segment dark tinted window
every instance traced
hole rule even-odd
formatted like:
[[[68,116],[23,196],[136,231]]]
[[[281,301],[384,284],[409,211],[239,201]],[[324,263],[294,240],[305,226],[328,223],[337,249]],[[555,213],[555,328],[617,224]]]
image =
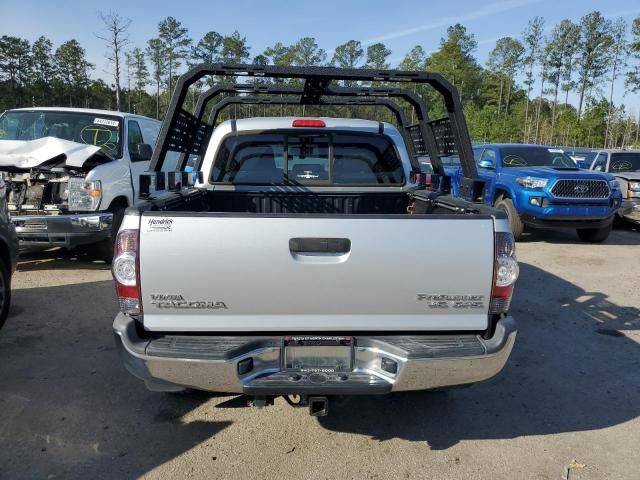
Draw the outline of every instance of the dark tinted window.
[[[144,143],[141,130],[139,125],[137,121],[133,121],[129,120],[128,123],[128,130],[127,139],[129,154],[132,161],[136,161],[140,160],[137,153],[138,151],[138,144],[142,144]]]
[[[460,159],[458,155],[453,155],[451,156],[446,156],[440,157],[441,163],[442,161],[443,166],[460,166]]]
[[[402,165],[396,149],[391,141],[385,136],[347,133],[317,134],[276,134],[267,133],[228,136],[223,142],[217,154],[212,171],[211,181],[217,183],[250,184],[328,184],[357,185],[402,184],[404,180]]]
[[[322,136],[301,136],[289,135],[286,140],[287,162],[287,173],[290,180],[303,183],[306,181],[325,181],[329,179],[329,138]]]
[[[596,152],[589,152],[584,155],[584,161],[587,165],[591,165],[596,156]]]
[[[340,184],[396,184],[403,183],[403,174],[402,165],[394,145],[388,138],[381,136],[373,136],[341,134],[333,137],[333,182]]]
[[[434,173],[432,164],[428,162],[425,162],[421,161],[420,164],[421,173],[428,174],[432,174]]]
[[[502,163],[504,167],[529,167],[546,166],[558,168],[576,168],[576,164],[570,157],[563,153],[556,151],[552,152],[548,149],[543,147],[503,147],[500,149],[502,157]]]
[[[621,153],[612,153],[609,170],[611,173],[624,172],[633,172],[640,171],[640,152],[625,152]]]
[[[159,133],[161,125],[160,122],[151,121],[151,120],[140,119],[138,122],[142,131],[143,141],[153,147],[155,146]]]
[[[607,154],[603,152],[604,153],[599,153],[595,159],[592,168],[595,170],[601,171],[605,171],[607,162]]]
[[[495,168],[496,159],[496,155],[495,151],[491,148],[487,148],[482,154],[480,160],[482,161],[486,161],[491,162],[491,163]]]

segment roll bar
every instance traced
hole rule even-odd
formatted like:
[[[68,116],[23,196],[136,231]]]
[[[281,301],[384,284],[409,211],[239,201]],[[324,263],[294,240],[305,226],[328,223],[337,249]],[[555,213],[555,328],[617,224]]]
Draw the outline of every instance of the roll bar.
[[[184,168],[185,158],[192,154],[200,155],[204,153],[209,136],[215,125],[203,120],[204,111],[209,100],[219,93],[242,93],[241,87],[247,90],[247,85],[224,86],[224,82],[200,95],[193,115],[185,109],[185,103],[189,88],[204,77],[252,77],[256,79],[304,79],[304,86],[296,91],[298,105],[324,105],[323,96],[332,96],[404,98],[416,110],[417,125],[406,125],[406,121],[400,127],[405,138],[413,138],[412,166],[417,173],[419,167],[417,155],[428,155],[437,174],[445,174],[439,156],[458,154],[464,176],[470,179],[477,179],[477,171],[458,93],[455,87],[439,74],[427,72],[414,71],[358,69],[345,69],[330,67],[306,67],[230,64],[202,64],[192,68],[178,79],[150,164],[150,171],[161,171],[166,155],[169,151],[180,152],[179,168]],[[448,117],[428,121],[426,104],[420,95],[396,88],[358,87],[337,87],[331,84],[340,81],[384,82],[406,84],[427,84],[433,87],[443,98]],[[288,88],[282,85],[257,84],[251,86],[254,93],[271,93]]]

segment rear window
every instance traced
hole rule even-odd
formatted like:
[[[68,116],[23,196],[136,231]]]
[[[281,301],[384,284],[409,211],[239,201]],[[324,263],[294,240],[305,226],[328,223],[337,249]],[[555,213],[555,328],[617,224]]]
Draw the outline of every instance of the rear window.
[[[388,137],[371,134],[333,133],[325,134],[306,133],[302,134],[296,133],[270,133],[235,135],[226,138],[217,153],[212,171],[211,180],[214,183],[265,185],[302,184],[364,185],[399,184],[404,183],[404,175],[399,155],[393,143]]]

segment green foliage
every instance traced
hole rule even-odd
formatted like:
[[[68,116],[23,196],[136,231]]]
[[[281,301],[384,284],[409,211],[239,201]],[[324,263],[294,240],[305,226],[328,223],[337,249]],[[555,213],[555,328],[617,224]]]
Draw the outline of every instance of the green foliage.
[[[417,45],[412,48],[412,49],[404,58],[399,65],[400,70],[422,70],[426,59],[426,55],[424,50],[421,46]]]
[[[474,35],[468,33],[465,27],[459,24],[455,24],[447,29],[447,37],[440,40],[440,48],[428,56],[425,61],[425,69],[442,74],[450,82],[457,87],[462,103],[477,100],[477,94],[480,84],[482,70],[472,52],[478,47]],[[438,116],[442,114],[444,110],[437,95],[434,91],[431,96],[434,111]]]
[[[387,59],[392,53],[384,44],[380,43],[375,43],[367,47],[365,68],[378,69],[387,69],[391,66],[387,61]]]
[[[88,103],[88,95],[87,88],[89,84],[89,71],[93,69],[94,65],[88,62],[85,57],[86,53],[77,40],[73,39],[60,45],[54,55],[54,59],[57,66],[58,79],[62,84],[62,89],[67,93],[69,100],[69,106],[81,106]]]
[[[293,58],[293,65],[302,66],[318,66],[323,64],[326,59],[326,53],[324,49],[320,49],[314,37],[304,37],[297,42],[291,49]]]
[[[360,42],[355,40],[350,40],[345,43],[336,47],[331,63],[334,66],[345,68],[356,68],[364,56],[364,51]]]
[[[583,103],[586,91],[598,83],[606,72],[609,65],[610,48],[613,42],[610,32],[612,28],[612,22],[604,17],[597,10],[582,17],[580,23],[580,38],[577,58],[578,74],[579,101],[578,106],[578,117],[581,117]]]
[[[187,57],[192,41],[188,36],[188,29],[182,26],[181,22],[170,16],[160,22],[158,26],[158,39],[160,40],[162,48],[162,54],[168,70],[167,75],[167,83],[170,97],[174,84],[174,79],[175,73],[180,66],[183,60]]]
[[[615,79],[624,74],[627,90],[640,92],[640,16],[629,25],[621,20],[613,22],[596,11],[582,17],[578,24],[565,19],[546,31],[542,17],[533,17],[520,37],[504,37],[497,40],[484,69],[476,60],[476,39],[461,23],[450,26],[436,49],[417,45],[404,55],[397,67],[403,70],[426,70],[440,73],[458,89],[473,141],[533,142],[594,147],[640,144],[640,118],[632,117],[624,106],[613,104]],[[28,106],[66,105],[113,109],[118,105],[115,86],[92,76],[95,67],[87,61],[85,49],[74,39],[56,46],[43,35],[31,43],[28,39],[5,35],[0,38],[0,109]],[[246,38],[238,30],[228,35],[211,30],[196,41],[191,39],[187,28],[172,16],[159,22],[157,32],[142,48],[135,46],[124,52],[124,87],[119,89],[121,108],[162,119],[177,78],[186,68],[199,63],[245,63],[252,57]],[[329,59],[314,37],[304,37],[291,44],[276,42],[254,57],[251,62],[261,65],[332,66],[351,68],[387,69],[395,67],[390,63],[391,50],[381,42],[364,46],[355,38],[336,47]],[[388,121],[394,120],[386,109],[376,107],[274,106],[235,106],[223,115],[331,115],[351,117],[362,116]],[[403,86],[423,96],[428,103],[430,119],[439,117],[446,113],[439,95],[429,87],[414,84]],[[222,79],[207,79],[190,87],[187,105],[194,105],[200,92]],[[275,81],[255,76],[245,81],[264,84]],[[300,85],[301,81],[289,81],[293,85]],[[578,98],[575,106],[568,100]],[[342,82],[352,86],[358,82]],[[408,106],[399,100],[402,109]],[[410,121],[416,121],[411,111]]]
[[[247,44],[246,37],[241,36],[238,31],[234,31],[232,35],[224,37],[222,44],[222,53],[221,60],[226,63],[241,63],[247,61],[250,56],[250,48]]]
[[[629,49],[631,57],[634,61],[634,64],[627,74],[625,84],[632,92],[636,92],[640,91],[640,16],[634,19],[631,29],[632,38],[629,44]]]

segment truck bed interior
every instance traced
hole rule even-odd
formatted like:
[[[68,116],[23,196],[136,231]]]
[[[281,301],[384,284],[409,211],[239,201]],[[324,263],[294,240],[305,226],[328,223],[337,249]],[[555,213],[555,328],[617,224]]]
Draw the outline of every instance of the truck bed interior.
[[[425,190],[385,192],[313,191],[298,192],[294,191],[220,191],[192,188],[191,191],[159,196],[139,206],[139,210],[156,212],[167,211],[175,212],[182,211],[206,213],[265,214],[280,214],[371,215],[460,214],[488,215],[498,218],[505,217],[503,213],[481,203],[471,203],[462,199]]]
[[[393,192],[389,193],[377,192],[368,193],[364,192],[269,192],[253,191],[249,192],[227,191],[209,191],[206,196],[206,209],[211,212],[251,213],[268,214],[398,214],[407,213],[407,207],[410,203],[410,199],[406,192]]]

